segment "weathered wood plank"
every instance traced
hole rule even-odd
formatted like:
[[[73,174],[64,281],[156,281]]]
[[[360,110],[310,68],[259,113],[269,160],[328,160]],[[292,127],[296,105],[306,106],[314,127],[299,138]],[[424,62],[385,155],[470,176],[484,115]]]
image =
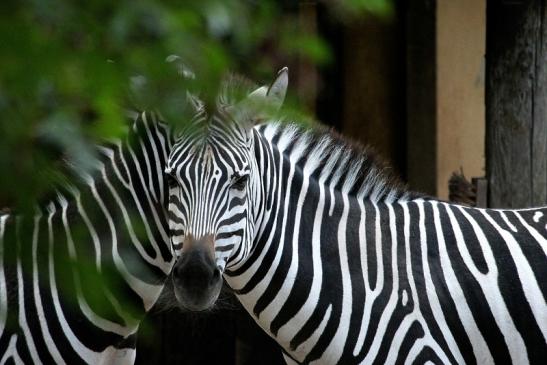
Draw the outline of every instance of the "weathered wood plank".
[[[532,178],[533,204],[545,204],[547,201],[547,22],[546,18],[547,14],[547,1],[543,0],[541,4],[540,14],[534,19],[538,22],[536,36],[535,71],[533,89],[534,87],[533,114],[532,156],[534,157],[532,161]]]
[[[546,13],[545,0],[533,0],[529,1],[489,1],[487,7],[486,103],[486,142],[487,174],[489,182],[489,206],[494,207],[522,207],[547,203],[547,178],[546,171],[547,161],[546,144],[547,115],[545,109],[547,102],[547,94],[545,88],[545,72],[547,65],[545,55],[545,43],[547,39],[544,22]]]
[[[488,184],[487,180],[484,178],[473,178],[472,181],[473,184],[476,188],[476,201],[475,206],[479,208],[487,208]]]

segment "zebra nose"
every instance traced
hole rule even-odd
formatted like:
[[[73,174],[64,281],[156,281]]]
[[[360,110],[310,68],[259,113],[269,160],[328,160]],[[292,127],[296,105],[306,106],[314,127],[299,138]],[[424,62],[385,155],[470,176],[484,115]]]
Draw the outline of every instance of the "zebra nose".
[[[195,245],[190,249],[183,251],[172,272],[172,277],[174,293],[177,300],[182,307],[188,310],[195,311],[200,311],[209,308],[214,304],[220,293],[222,286],[222,271],[215,265],[214,255],[205,247],[199,245]]]
[[[173,277],[176,284],[179,285],[187,290],[200,292],[216,284],[220,278],[220,271],[216,266],[213,259],[208,256],[207,253],[202,250],[193,250],[188,252],[187,252],[178,260],[173,272]]]
[[[179,267],[175,273],[175,278],[181,286],[191,290],[195,290],[208,287],[214,278],[214,271],[212,271],[208,268],[202,265],[188,264],[183,266]]]

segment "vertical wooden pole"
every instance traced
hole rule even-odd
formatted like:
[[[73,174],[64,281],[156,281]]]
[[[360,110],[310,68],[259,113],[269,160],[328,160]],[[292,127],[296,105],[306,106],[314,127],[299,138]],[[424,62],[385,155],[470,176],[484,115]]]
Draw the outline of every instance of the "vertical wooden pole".
[[[484,72],[486,0],[437,1],[436,39],[437,69],[436,79],[437,85],[436,115],[437,119],[437,196],[442,199],[448,198],[448,181],[453,172],[461,169],[467,177],[484,176],[485,127]]]
[[[399,176],[405,173],[406,158],[405,123],[405,65],[404,32],[400,24],[400,15],[397,11],[391,18],[383,18],[368,16],[348,24],[343,29],[344,38],[343,51],[345,56],[341,61],[343,72],[344,91],[342,120],[343,120],[342,132],[357,139],[373,146],[382,157],[386,158]]]
[[[489,0],[487,5],[486,104],[486,165],[489,184],[489,206],[494,208],[503,207],[523,207],[547,203],[547,24],[546,0],[512,1]]]
[[[407,113],[407,176],[409,185],[412,189],[417,190],[430,194],[436,194],[436,178],[437,174],[436,151],[436,38],[436,0],[409,0],[406,5],[407,54],[406,81],[407,101],[406,105]]]

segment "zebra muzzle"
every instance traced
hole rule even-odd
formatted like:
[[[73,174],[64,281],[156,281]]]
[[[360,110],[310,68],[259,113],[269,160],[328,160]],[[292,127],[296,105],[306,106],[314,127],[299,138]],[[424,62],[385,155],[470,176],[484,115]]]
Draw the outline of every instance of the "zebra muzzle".
[[[177,300],[184,308],[194,311],[200,311],[208,309],[214,304],[220,292],[222,285],[222,279],[220,270],[216,265],[214,257],[214,252],[210,249],[202,242],[193,242],[189,245],[185,241],[183,250],[173,269],[172,276],[174,291]]]

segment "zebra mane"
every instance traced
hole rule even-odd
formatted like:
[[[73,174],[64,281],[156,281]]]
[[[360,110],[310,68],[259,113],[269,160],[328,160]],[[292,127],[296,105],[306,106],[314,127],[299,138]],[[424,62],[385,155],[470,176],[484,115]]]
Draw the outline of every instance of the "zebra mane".
[[[269,128],[273,134],[269,140],[277,140],[278,147],[289,152],[292,158],[298,157],[298,164],[304,169],[314,170],[312,174],[319,181],[323,181],[336,189],[348,194],[376,202],[384,201],[389,202],[421,196],[411,192],[403,185],[393,172],[391,167],[378,157],[372,148],[343,137],[335,131],[322,127],[316,127],[309,130],[295,124],[275,123],[264,127],[266,132]],[[216,102],[218,106],[235,105],[259,86],[255,83],[239,74],[230,73],[222,80]],[[207,121],[203,126],[207,129]]]
[[[245,77],[238,74],[232,73],[228,73],[222,80],[220,84],[220,89],[217,98],[217,103],[221,105],[234,105],[246,97],[250,93],[255,90],[258,86],[255,82]]]
[[[337,190],[362,200],[369,200],[375,202],[390,202],[407,200],[422,196],[417,193],[412,193],[408,189],[393,172],[392,168],[380,158],[372,148],[342,136],[333,130],[321,126],[308,129],[295,124],[287,124],[275,123],[263,127],[265,137],[290,156],[304,172],[308,171],[318,182],[323,182]]]

